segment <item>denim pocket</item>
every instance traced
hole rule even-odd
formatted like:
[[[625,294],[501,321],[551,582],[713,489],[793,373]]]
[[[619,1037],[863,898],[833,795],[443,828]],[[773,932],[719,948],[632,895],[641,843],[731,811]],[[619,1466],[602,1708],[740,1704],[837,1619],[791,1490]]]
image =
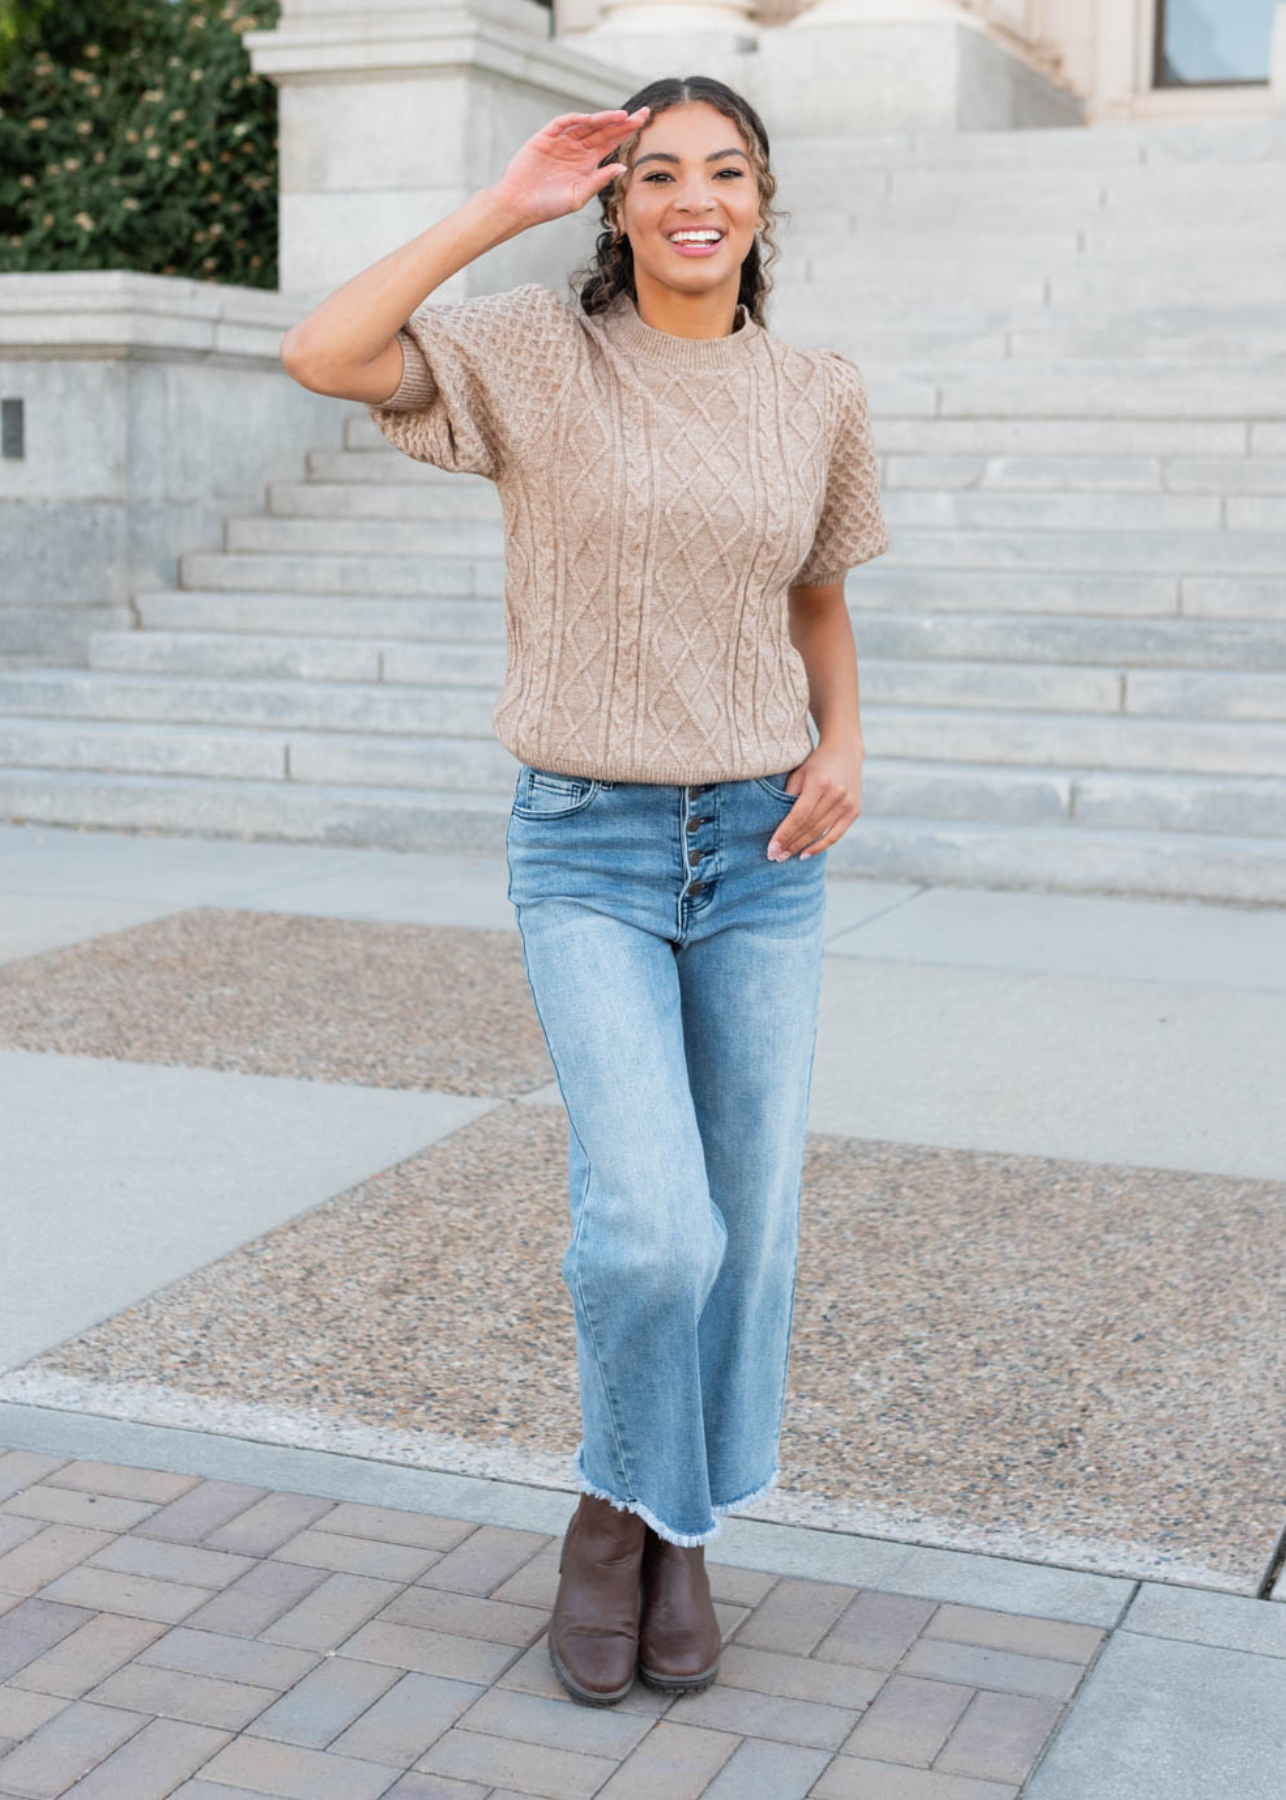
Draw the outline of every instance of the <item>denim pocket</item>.
[[[522,764],[517,777],[512,812],[514,816],[531,819],[556,818],[581,811],[594,798],[600,787],[599,779],[590,776],[570,775]]]
[[[778,777],[768,777],[754,778],[758,786],[778,800],[792,806],[799,796],[788,792],[783,785],[794,770],[786,770]]]

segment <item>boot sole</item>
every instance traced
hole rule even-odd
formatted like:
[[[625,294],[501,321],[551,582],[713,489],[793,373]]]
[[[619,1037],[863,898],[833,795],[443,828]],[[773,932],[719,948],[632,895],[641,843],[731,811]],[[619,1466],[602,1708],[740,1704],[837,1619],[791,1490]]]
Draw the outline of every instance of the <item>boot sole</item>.
[[[714,1683],[718,1674],[719,1660],[708,1669],[691,1676],[668,1676],[650,1671],[640,1662],[637,1666],[637,1673],[641,1681],[653,1689],[664,1693],[679,1694],[702,1691]]]

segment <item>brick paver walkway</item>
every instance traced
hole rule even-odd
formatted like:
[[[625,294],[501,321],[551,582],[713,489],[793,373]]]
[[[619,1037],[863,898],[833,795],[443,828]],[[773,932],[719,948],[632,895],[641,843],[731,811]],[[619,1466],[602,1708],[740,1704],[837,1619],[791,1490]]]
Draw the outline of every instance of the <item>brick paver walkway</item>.
[[[1014,1800],[1077,1690],[1105,1635],[1096,1628],[708,1562],[725,1641],[719,1680],[705,1693],[665,1698],[638,1684],[619,1707],[597,1709],[571,1702],[550,1669],[545,1635],[557,1586],[558,1536],[171,1473],[8,1450],[0,1463],[0,1800],[259,1800],[505,1800],[514,1795],[579,1800]]]

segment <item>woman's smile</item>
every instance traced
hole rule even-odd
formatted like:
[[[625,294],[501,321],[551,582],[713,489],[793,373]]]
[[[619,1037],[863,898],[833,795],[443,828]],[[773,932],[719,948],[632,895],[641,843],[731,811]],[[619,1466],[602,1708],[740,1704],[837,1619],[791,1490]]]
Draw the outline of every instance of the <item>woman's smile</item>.
[[[691,256],[707,256],[716,252],[726,238],[726,234],[721,228],[709,227],[694,228],[678,228],[675,233],[667,234],[668,241],[679,254]]]

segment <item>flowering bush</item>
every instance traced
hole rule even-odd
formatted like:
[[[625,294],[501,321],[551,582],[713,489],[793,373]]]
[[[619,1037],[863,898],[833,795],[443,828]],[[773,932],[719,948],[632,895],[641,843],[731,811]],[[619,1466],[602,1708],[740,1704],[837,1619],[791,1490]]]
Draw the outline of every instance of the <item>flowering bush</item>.
[[[242,34],[277,24],[280,0],[0,0],[0,271],[125,269],[270,288],[277,287],[277,93],[271,81],[252,73]]]

